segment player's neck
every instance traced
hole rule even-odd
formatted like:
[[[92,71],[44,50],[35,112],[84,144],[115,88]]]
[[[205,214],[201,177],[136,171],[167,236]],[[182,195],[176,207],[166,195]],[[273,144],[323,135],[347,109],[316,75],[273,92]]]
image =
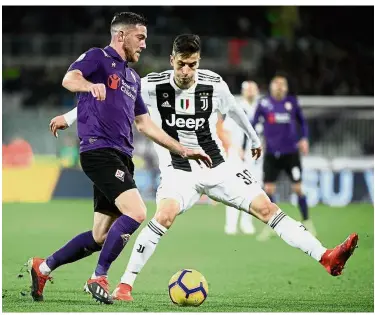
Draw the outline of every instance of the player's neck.
[[[120,47],[116,47],[116,46],[112,41],[109,46],[113,48],[120,56],[124,61],[127,61],[124,50]]]
[[[253,104],[253,103],[255,99],[255,97],[251,98],[245,98],[249,105]]]
[[[174,82],[178,88],[182,89],[183,90],[188,89],[195,84],[195,80],[193,80],[187,84],[185,85],[183,85],[179,83],[175,80],[175,79],[174,77]]]

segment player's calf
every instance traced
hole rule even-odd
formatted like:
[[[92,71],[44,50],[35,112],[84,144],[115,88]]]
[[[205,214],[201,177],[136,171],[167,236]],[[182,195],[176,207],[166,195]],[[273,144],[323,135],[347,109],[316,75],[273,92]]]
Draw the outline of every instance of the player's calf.
[[[306,229],[302,223],[295,220],[286,214],[275,204],[270,201],[269,198],[264,195],[259,195],[252,201],[250,210],[260,219],[271,227],[276,233],[280,237],[290,246],[298,248],[318,261],[320,261],[327,249]]]

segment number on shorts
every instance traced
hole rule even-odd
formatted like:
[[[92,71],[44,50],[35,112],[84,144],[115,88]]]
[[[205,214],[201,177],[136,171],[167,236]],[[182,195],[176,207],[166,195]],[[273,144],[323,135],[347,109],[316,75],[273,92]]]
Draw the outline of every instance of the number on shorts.
[[[246,169],[244,169],[241,174],[241,172],[240,172],[235,175],[243,180],[246,185],[249,185],[256,181],[255,180],[252,176],[250,172]]]

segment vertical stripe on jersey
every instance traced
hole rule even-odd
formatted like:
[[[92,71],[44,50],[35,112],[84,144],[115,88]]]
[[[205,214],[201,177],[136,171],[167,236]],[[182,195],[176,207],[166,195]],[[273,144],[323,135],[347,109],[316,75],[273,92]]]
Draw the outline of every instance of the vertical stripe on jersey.
[[[198,118],[204,118],[205,122],[202,129],[196,132],[198,143],[202,148],[211,158],[213,163],[213,167],[217,166],[225,161],[218,146],[215,140],[212,139],[212,135],[209,124],[209,118],[212,113],[213,105],[212,106],[213,89],[212,85],[197,84],[195,91],[195,116]]]
[[[162,122],[162,129],[170,136],[179,142],[177,128],[171,127],[167,125],[166,120],[171,120],[172,114],[176,114],[175,105],[175,91],[173,87],[168,83],[163,84],[156,84],[156,94],[157,104],[158,110],[160,114]],[[173,168],[182,170],[187,171],[191,171],[191,167],[189,161],[174,153],[170,152],[172,163]],[[170,107],[165,105],[169,103]]]

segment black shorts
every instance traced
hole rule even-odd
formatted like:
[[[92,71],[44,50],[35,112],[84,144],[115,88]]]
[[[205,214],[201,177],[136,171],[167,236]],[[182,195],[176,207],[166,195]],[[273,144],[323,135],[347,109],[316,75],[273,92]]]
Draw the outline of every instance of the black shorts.
[[[80,153],[80,161],[83,170],[93,183],[94,207],[94,211],[109,214],[119,214],[119,211],[115,204],[115,199],[122,193],[126,191],[137,187],[133,178],[134,174],[134,165],[131,158],[125,154],[112,148],[101,148]]]
[[[264,183],[275,183],[281,171],[285,171],[288,176],[293,183],[297,183],[301,182],[302,172],[300,155],[297,151],[297,153],[285,154],[281,154],[280,156],[276,156],[272,154],[266,154],[264,158],[263,169],[263,179]]]

